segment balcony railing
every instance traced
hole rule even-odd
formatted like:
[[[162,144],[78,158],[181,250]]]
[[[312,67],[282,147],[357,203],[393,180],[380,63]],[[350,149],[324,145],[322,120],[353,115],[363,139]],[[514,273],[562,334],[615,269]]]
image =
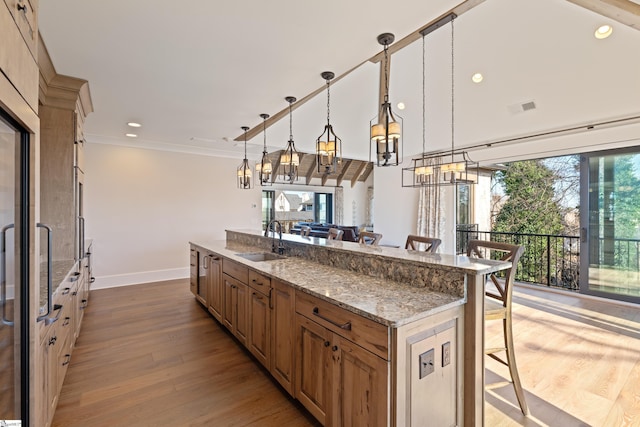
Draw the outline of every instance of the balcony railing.
[[[572,290],[578,290],[579,282],[579,270],[580,236],[537,234],[511,233],[483,231],[478,231],[476,224],[458,225],[457,236],[457,247],[458,253],[465,253],[467,244],[470,239],[477,239],[523,245],[525,249],[516,272],[516,280],[520,281],[540,284]]]

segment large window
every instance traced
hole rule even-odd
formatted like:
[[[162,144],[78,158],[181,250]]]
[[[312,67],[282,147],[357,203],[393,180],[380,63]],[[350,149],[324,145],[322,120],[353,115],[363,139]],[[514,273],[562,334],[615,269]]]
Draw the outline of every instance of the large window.
[[[310,191],[287,191],[276,190],[272,191],[263,191],[262,206],[263,230],[271,219],[277,219],[283,226],[284,230],[290,230],[297,222],[318,222],[329,223],[333,222],[333,194],[329,193],[317,193]]]

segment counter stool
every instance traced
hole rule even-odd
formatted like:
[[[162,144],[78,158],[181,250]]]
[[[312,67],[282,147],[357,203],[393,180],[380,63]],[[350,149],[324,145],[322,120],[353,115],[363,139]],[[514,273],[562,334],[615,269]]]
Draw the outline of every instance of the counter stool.
[[[505,278],[499,278],[493,273],[488,276],[487,282],[491,281],[496,290],[485,288],[485,320],[503,320],[504,347],[485,348],[484,353],[508,367],[517,399],[523,414],[528,416],[528,411],[516,364],[513,340],[512,321],[512,290],[518,262],[524,251],[522,246],[505,243],[479,240],[470,240],[467,247],[467,256],[471,257],[503,260],[512,262],[512,267],[505,271]],[[494,353],[506,351],[506,361]]]
[[[441,239],[414,235],[408,235],[407,240],[405,245],[405,249],[414,250],[419,250],[419,244],[424,242],[424,251],[430,253],[435,253],[437,249],[441,243]]]
[[[327,239],[330,240],[342,240],[343,232],[344,231],[339,229],[333,228],[328,229],[328,234]]]
[[[300,229],[300,235],[304,237],[305,237],[309,236],[311,231],[311,227],[307,226],[301,226]]]
[[[378,246],[378,244],[382,238],[382,234],[378,233],[371,232],[365,231],[361,231],[359,234],[358,239],[358,243],[367,244],[374,246]]]

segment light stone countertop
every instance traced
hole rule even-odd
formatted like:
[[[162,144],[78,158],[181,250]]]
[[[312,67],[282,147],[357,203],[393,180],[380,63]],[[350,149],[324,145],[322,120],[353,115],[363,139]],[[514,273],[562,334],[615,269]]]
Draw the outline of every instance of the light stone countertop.
[[[189,242],[194,245],[245,265],[254,270],[287,283],[300,290],[390,327],[398,327],[465,303],[467,298],[442,292],[438,292],[424,288],[417,288],[406,284],[369,276],[342,269],[331,267],[297,257],[286,257],[282,259],[258,262],[249,260],[237,255],[243,253],[268,251],[256,246],[251,246],[232,241],[217,241]],[[437,255],[426,256],[392,248],[374,248],[349,242],[336,242],[318,238],[306,239],[293,235],[283,235],[283,240],[294,241],[306,241],[312,244],[323,245],[350,250],[379,253],[386,257],[392,252],[392,258],[403,257],[416,261],[429,262],[473,274],[480,274],[503,269],[506,263],[478,263],[465,257]]]

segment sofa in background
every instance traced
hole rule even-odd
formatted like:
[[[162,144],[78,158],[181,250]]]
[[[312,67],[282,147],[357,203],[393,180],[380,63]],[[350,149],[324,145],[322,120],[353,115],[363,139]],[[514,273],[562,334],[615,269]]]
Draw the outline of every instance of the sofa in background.
[[[358,242],[358,232],[359,230],[357,226],[346,226],[333,224],[309,222],[299,222],[290,229],[290,234],[300,234],[301,226],[307,226],[311,228],[310,237],[316,237],[327,238],[329,228],[336,228],[343,231],[343,241],[347,241]]]

